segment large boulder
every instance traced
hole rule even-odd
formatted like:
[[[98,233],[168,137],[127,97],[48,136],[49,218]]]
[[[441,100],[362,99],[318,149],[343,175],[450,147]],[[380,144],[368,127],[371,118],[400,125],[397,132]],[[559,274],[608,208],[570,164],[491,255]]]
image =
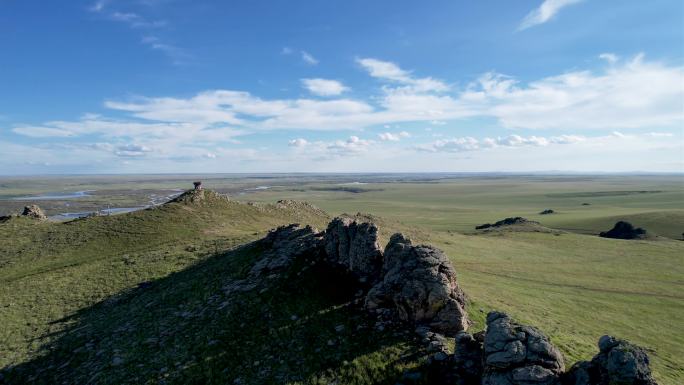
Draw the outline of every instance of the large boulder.
[[[618,221],[611,230],[606,232],[602,232],[598,235],[601,237],[619,239],[643,239],[647,237],[646,230],[642,228],[635,228],[631,223],[624,221]]]
[[[499,312],[490,312],[487,316],[487,327],[483,346],[484,362],[483,385],[525,385],[529,384],[550,385],[557,384],[565,368],[563,358],[558,349],[550,343],[548,338],[535,328],[514,323],[507,314]]]
[[[264,250],[262,258],[257,261],[251,270],[251,275],[258,275],[271,272],[280,271],[288,267],[295,258],[303,256],[310,258],[319,258],[323,252],[323,234],[309,226],[302,227],[298,224],[291,224],[286,226],[282,226],[270,231],[260,242]]]
[[[617,339],[607,335],[600,338],[598,345],[600,352],[590,361],[582,361],[577,363],[564,375],[562,384],[567,385],[657,385],[651,374],[648,357],[644,350],[626,341]]]
[[[457,282],[456,273],[448,259],[443,252],[433,247],[424,245],[415,246],[401,234],[393,234],[384,252],[383,279],[368,291],[365,304],[368,309],[386,308],[395,312],[401,320],[427,326],[436,332],[452,336],[468,327],[469,323],[465,309],[465,296]]]
[[[382,267],[383,255],[378,240],[378,229],[375,224],[367,222],[358,222],[349,218],[338,218],[333,219],[328,225],[325,235],[325,248],[327,259],[331,264],[342,268],[358,279],[361,283],[374,283],[379,280]]]
[[[22,216],[28,217],[34,219],[43,220],[47,219],[47,217],[43,211],[39,206],[35,205],[28,205],[30,206],[25,206],[21,215]]]

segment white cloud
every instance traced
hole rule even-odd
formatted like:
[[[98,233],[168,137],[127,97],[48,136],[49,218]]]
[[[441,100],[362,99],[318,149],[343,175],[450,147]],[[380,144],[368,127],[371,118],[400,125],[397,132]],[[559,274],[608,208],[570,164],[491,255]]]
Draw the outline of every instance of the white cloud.
[[[103,11],[108,2],[107,0],[99,0],[92,4],[92,6],[88,9],[92,12],[99,12]]]
[[[211,136],[286,129],[329,130],[357,130],[376,125],[390,125],[407,122],[438,122],[474,117],[496,118],[502,127],[536,129],[589,129],[620,130],[638,128],[674,127],[684,122],[681,103],[684,98],[684,69],[646,61],[640,55],[633,60],[605,69],[600,72],[577,71],[549,77],[523,84],[510,77],[495,73],[486,73],[460,93],[450,95],[418,91],[410,87],[382,87],[382,96],[367,101],[345,98],[321,99],[282,99],[264,100],[246,92],[227,90],[209,90],[188,98],[153,98],[139,97],[126,101],[106,101],[105,106],[116,111],[130,114],[130,118],[85,117],[78,121],[49,122],[39,125],[21,125],[14,128],[15,133],[33,137],[70,136],[99,133],[105,136],[114,135],[152,134],[177,136],[173,132],[187,131]]]
[[[291,48],[287,47],[283,47],[281,50],[281,54],[285,55],[289,55],[293,53],[293,50]]]
[[[362,139],[357,136],[351,136],[345,140],[337,140],[328,142],[322,141],[318,141],[312,142],[302,138],[291,140],[287,144],[293,148],[297,156],[301,158],[320,160],[324,160],[338,158],[356,156],[360,154],[368,152],[375,143],[374,141]]]
[[[441,92],[449,90],[449,86],[441,81],[430,77],[422,78],[416,78],[412,77],[410,72],[402,69],[394,63],[371,58],[360,58],[355,61],[360,65],[368,72],[370,76],[381,79],[388,80],[411,87],[411,91],[420,92],[428,92],[430,91]]]
[[[553,18],[564,7],[581,2],[583,0],[544,0],[542,4],[537,8],[528,13],[519,26],[518,30],[523,30],[533,26],[545,23]]]
[[[531,136],[527,137],[513,134],[508,136],[502,137],[477,139],[469,136],[464,137],[440,140],[430,143],[416,146],[416,150],[431,152],[457,152],[472,151],[503,147],[511,148],[531,146],[540,147],[545,147],[551,145],[573,144],[585,141],[587,138],[583,136],[573,135],[566,135],[550,137]]]
[[[398,141],[402,139],[402,138],[406,138],[411,137],[409,133],[405,131],[400,131],[402,132],[396,133],[386,132],[378,134],[378,137],[383,141]]]
[[[146,36],[141,39],[141,43],[149,47],[154,50],[160,51],[173,60],[173,64],[180,65],[185,64],[190,61],[192,57],[184,50],[176,46],[166,43],[165,43],[155,36]]]
[[[540,79],[523,86],[513,79],[496,73],[485,74],[465,92],[460,95],[461,108],[465,104],[478,115],[496,117],[504,127],[542,129],[582,129],[586,128],[603,129],[619,129],[676,125],[684,122],[684,112],[681,106],[684,99],[684,69],[680,67],[669,67],[657,62],[645,62],[641,54],[620,66],[612,66],[603,72],[577,71]]]
[[[289,146],[294,147],[303,147],[309,144],[309,142],[305,139],[301,138],[297,138],[297,139],[290,140],[288,143]]]
[[[299,53],[301,53],[301,57],[303,61],[307,64],[312,65],[316,65],[320,62],[314,56],[307,52],[303,50]]]
[[[615,64],[619,59],[620,58],[616,55],[611,53],[603,53],[599,55],[599,58],[604,60],[610,64]]]
[[[349,87],[347,87],[339,81],[326,79],[316,78],[311,78],[309,79],[302,79],[301,81],[303,85],[307,90],[313,94],[321,96],[334,96],[339,95],[349,90]]]
[[[115,155],[122,157],[137,157],[144,156],[145,154],[153,151],[151,148],[144,145],[136,144],[127,144],[123,145],[120,145],[116,147]]]

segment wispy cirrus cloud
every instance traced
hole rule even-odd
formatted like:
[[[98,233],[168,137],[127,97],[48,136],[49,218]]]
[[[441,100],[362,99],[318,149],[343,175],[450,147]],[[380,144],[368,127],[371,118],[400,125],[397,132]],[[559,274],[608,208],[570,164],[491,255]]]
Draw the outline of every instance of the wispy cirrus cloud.
[[[310,65],[315,65],[319,64],[319,60],[313,56],[313,55],[306,51],[303,50],[300,52],[302,60],[307,64]]]
[[[528,13],[519,26],[517,30],[524,30],[534,26],[548,22],[564,8],[570,5],[582,2],[584,0],[544,0],[542,4],[537,8]]]
[[[151,49],[162,53],[171,59],[174,65],[183,65],[191,62],[192,56],[183,49],[175,45],[168,43],[155,34],[151,34],[152,30],[159,29],[167,26],[167,21],[163,20],[155,20],[149,19],[136,12],[118,10],[113,8],[108,0],[99,0],[92,4],[88,9],[90,12],[101,15],[109,20],[125,24],[131,29],[142,30],[146,32],[141,38],[141,43]]]
[[[394,82],[403,85],[410,87],[414,91],[422,92],[429,91],[435,91],[440,92],[449,90],[449,86],[441,81],[430,77],[418,78],[412,76],[411,72],[402,69],[396,64],[392,62],[379,60],[374,58],[358,58],[356,62],[373,77]]]

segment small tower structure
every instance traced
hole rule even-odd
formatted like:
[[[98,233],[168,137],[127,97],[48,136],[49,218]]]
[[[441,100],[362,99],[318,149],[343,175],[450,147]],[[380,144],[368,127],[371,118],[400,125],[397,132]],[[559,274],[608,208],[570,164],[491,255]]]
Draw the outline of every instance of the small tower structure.
[[[202,182],[200,181],[196,181],[194,182],[193,183],[195,192],[196,191],[201,191],[202,189]]]

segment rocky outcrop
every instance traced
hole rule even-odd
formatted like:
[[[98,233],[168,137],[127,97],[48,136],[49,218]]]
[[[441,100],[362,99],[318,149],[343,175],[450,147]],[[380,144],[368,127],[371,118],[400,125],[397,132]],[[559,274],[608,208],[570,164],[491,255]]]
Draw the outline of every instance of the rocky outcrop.
[[[507,314],[499,312],[490,312],[487,316],[487,327],[484,339],[483,352],[484,370],[482,380],[483,385],[533,384],[548,385],[557,384],[561,374],[565,368],[563,359],[561,354],[540,331],[532,327],[519,325],[513,322]]]
[[[230,282],[222,288],[226,293],[261,290],[282,273],[297,270],[296,275],[309,268],[316,274],[333,274],[324,278],[336,281],[333,286],[337,292],[346,284],[358,291],[354,303],[360,303],[379,318],[375,328],[382,332],[384,325],[406,323],[416,325],[415,332],[425,347],[428,381],[435,384],[479,385],[656,385],[650,373],[648,357],[643,350],[624,341],[604,335],[599,342],[600,353],[591,360],[577,363],[566,374],[562,354],[542,332],[535,328],[515,323],[506,313],[490,312],[486,317],[486,330],[472,335],[465,332],[469,324],[465,309],[466,298],[457,281],[454,269],[442,251],[428,245],[415,245],[402,234],[394,234],[382,252],[378,246],[378,228],[372,223],[345,218],[335,218],[323,233],[311,227],[294,224],[277,228],[257,243],[264,251],[245,278]],[[454,353],[450,353],[449,342],[447,336],[455,336]],[[366,293],[361,281],[374,284]]]
[[[309,226],[302,227],[298,224],[291,224],[286,226],[282,226],[269,232],[266,237],[260,241],[261,246],[265,249],[264,253],[251,270],[252,275],[282,270],[289,266],[295,258],[302,256],[309,258],[320,258],[323,252],[323,234]]]
[[[35,205],[28,205],[30,206],[25,206],[21,215],[22,216],[34,219],[42,220],[46,220],[48,218],[47,217],[43,211],[39,206]]]
[[[535,221],[531,221],[525,218],[521,217],[509,217],[491,224],[492,223],[488,223],[476,226],[476,229],[486,229],[494,227],[494,228],[498,227],[514,225],[527,224],[540,224]]]
[[[611,230],[606,232],[602,232],[598,235],[601,237],[619,239],[643,239],[647,237],[646,230],[642,228],[635,228],[631,223],[624,221],[618,221]]]
[[[465,295],[458,285],[453,267],[443,252],[433,247],[424,245],[415,246],[401,234],[394,234],[385,249],[382,280],[372,288],[367,295],[365,304],[368,309],[373,310],[387,308],[395,312],[402,321],[429,326],[434,331],[453,336],[460,331],[467,329],[469,323],[465,310]]]
[[[542,211],[538,214],[543,215],[553,214],[556,212],[552,209],[546,209]]]
[[[327,261],[334,265],[345,269],[363,283],[374,283],[379,280],[382,267],[383,255],[378,240],[378,229],[375,224],[367,222],[358,222],[349,218],[341,218],[337,217],[330,222],[325,233],[325,248]]]
[[[562,385],[656,385],[656,382],[652,376],[650,370],[648,357],[644,350],[626,341],[617,339],[607,335],[600,338],[598,345],[600,352],[590,361],[582,361],[575,364],[563,377]]]

